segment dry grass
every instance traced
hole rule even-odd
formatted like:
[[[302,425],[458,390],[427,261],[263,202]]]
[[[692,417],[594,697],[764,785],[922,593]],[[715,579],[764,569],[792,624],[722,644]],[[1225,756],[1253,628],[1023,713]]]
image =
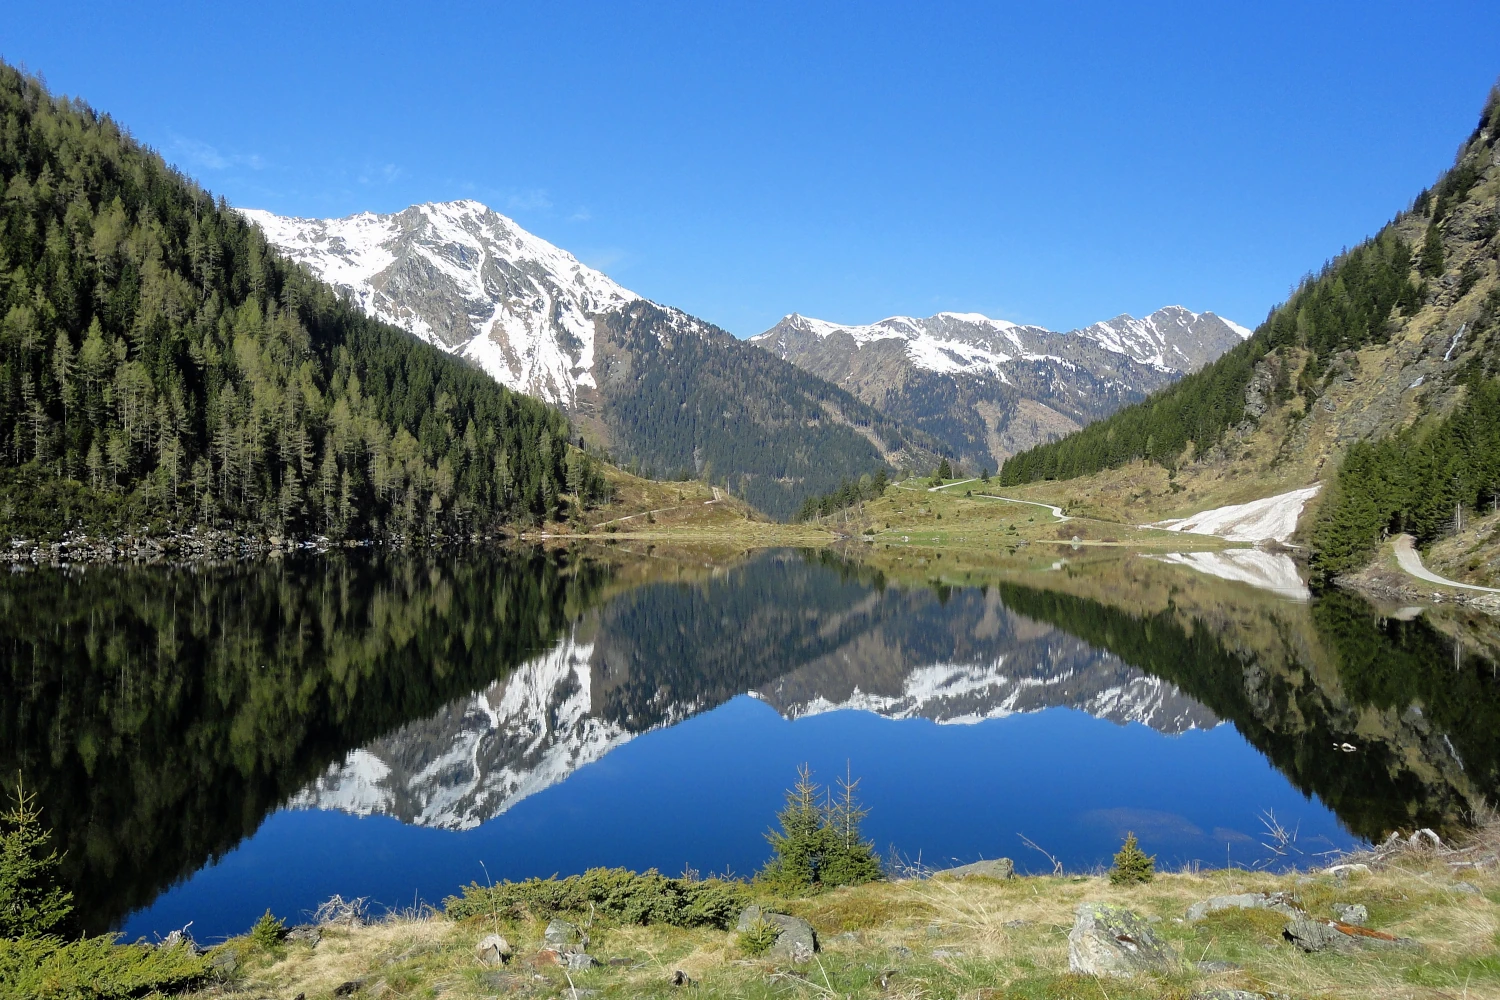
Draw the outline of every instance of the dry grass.
[[[805,917],[819,930],[824,949],[810,965],[794,970],[742,956],[732,931],[612,926],[599,921],[589,928],[592,954],[621,964],[569,975],[554,967],[532,965],[544,929],[541,920],[451,922],[438,915],[409,916],[354,929],[328,930],[316,949],[294,944],[275,956],[250,952],[243,938],[225,946],[243,951],[240,976],[201,995],[325,1000],[343,983],[363,981],[353,996],[476,998],[503,995],[558,997],[572,987],[600,991],[601,998],[683,995],[670,979],[680,969],[699,984],[689,995],[751,997],[1086,997],[1109,1000],[1137,997],[1182,997],[1207,988],[1234,988],[1299,997],[1358,998],[1500,997],[1500,880],[1495,867],[1500,825],[1491,823],[1459,851],[1440,852],[1422,845],[1349,860],[1369,867],[1349,875],[1223,871],[1165,874],[1145,886],[1119,887],[1100,877],[1040,876],[1001,881],[928,879],[875,884],[773,905]],[[1182,959],[1177,971],[1157,976],[1100,981],[1067,973],[1067,935],[1078,903],[1086,901],[1118,902],[1149,918]],[[1329,917],[1336,902],[1364,903],[1374,927],[1420,941],[1420,951],[1304,954],[1281,939],[1285,918],[1266,911],[1221,911],[1194,925],[1182,920],[1188,905],[1215,894],[1288,890],[1313,917]],[[473,955],[474,944],[498,927],[522,956],[500,970],[483,967]],[[1200,973],[1193,963],[1206,960],[1233,961],[1240,970]],[[1480,889],[1479,895],[1460,890],[1454,872]]]

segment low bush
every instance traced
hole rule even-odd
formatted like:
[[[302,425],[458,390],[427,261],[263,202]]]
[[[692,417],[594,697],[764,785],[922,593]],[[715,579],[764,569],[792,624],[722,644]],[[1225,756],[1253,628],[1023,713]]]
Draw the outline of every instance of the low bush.
[[[208,962],[184,944],[160,949],[143,944],[117,945],[113,935],[67,941],[48,935],[0,941],[0,1000],[111,1000],[185,990],[208,977]]]
[[[461,919],[495,914],[546,917],[561,913],[592,913],[630,924],[728,928],[748,901],[748,892],[740,883],[715,879],[695,881],[665,877],[653,869],[641,874],[622,869],[597,868],[566,878],[533,879],[482,886],[475,882],[464,888],[462,896],[445,899],[445,911],[450,918]]]

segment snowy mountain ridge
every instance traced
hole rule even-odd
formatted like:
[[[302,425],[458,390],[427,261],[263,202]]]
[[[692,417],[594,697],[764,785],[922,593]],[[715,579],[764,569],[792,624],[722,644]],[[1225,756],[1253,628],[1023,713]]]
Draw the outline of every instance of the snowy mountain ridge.
[[[290,218],[255,209],[240,209],[280,251],[350,296],[367,314],[402,327],[430,344],[468,358],[506,387],[570,408],[581,387],[594,387],[594,318],[642,298],[476,200],[419,204],[393,214],[364,213],[331,220]]]
[[[1253,332],[1211,312],[1195,313],[1180,306],[1167,306],[1140,320],[1126,314],[1068,333],[1059,333],[1040,326],[1018,324],[973,313],[941,312],[927,318],[893,316],[868,325],[842,325],[792,312],[771,329],[749,340],[784,357],[799,352],[794,341],[810,337],[822,342],[839,333],[848,336],[857,350],[878,341],[897,340],[906,342],[905,354],[914,367],[937,373],[989,373],[1006,380],[1003,365],[1014,360],[1070,363],[1058,346],[1062,337],[1084,338],[1107,350],[1162,371],[1185,372],[1196,370]]]

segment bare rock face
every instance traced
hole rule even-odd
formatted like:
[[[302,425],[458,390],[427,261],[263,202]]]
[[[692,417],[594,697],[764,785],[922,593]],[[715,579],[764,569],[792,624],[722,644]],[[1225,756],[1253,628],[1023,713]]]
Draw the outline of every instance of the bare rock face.
[[[1014,877],[1014,862],[1008,858],[990,859],[934,872],[933,877],[959,878],[982,877],[1006,880]]]
[[[1143,972],[1170,972],[1178,963],[1178,957],[1172,949],[1155,935],[1147,921],[1126,908],[1104,903],[1081,903],[1078,908],[1075,923],[1069,934],[1069,970],[1076,973],[1098,976],[1130,977]]]

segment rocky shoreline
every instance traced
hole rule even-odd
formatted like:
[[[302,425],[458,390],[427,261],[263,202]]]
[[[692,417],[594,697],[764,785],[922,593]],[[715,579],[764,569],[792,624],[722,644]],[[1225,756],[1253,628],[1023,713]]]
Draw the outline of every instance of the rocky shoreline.
[[[1334,580],[1334,584],[1379,604],[1417,605],[1446,604],[1474,610],[1500,618],[1500,595],[1449,589],[1429,584],[1418,587],[1419,581],[1382,565],[1374,565],[1355,573],[1341,575]]]
[[[459,537],[448,536],[404,537],[335,541],[323,536],[299,539],[202,528],[182,533],[145,534],[100,538],[69,532],[61,541],[46,542],[12,539],[8,547],[0,550],[0,565],[8,565],[11,572],[21,572],[40,567],[63,568],[86,565],[176,565],[232,563],[265,558],[280,558],[296,553],[323,554],[336,549],[366,549],[382,547],[398,551],[420,546],[443,549],[463,545],[509,541],[517,537],[500,533]]]

